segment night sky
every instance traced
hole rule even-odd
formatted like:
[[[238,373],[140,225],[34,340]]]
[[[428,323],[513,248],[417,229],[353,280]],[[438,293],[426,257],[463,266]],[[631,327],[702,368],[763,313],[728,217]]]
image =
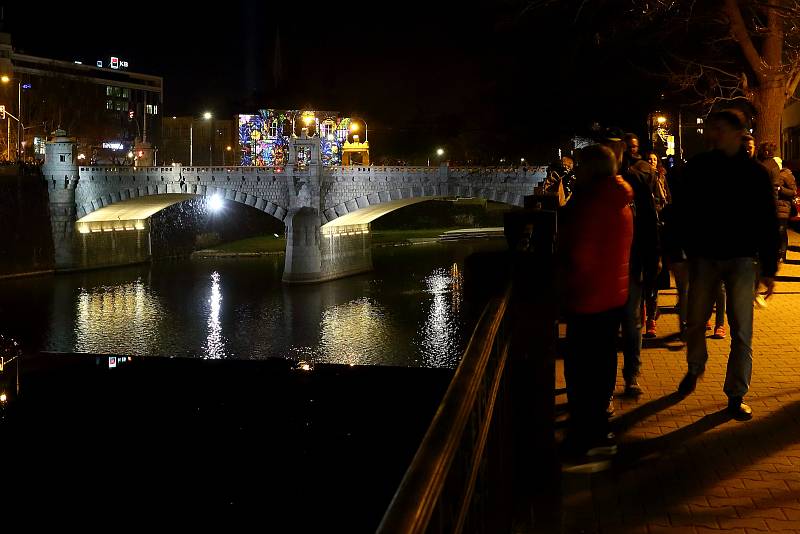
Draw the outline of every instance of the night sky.
[[[508,158],[547,161],[571,134],[585,132],[594,121],[644,133],[645,114],[658,102],[659,82],[642,74],[639,67],[648,52],[633,45],[599,46],[594,35],[592,14],[584,12],[576,19],[579,1],[565,0],[545,8],[527,9],[529,2],[512,0],[495,2],[309,3],[227,2],[211,9],[195,2],[188,11],[182,6],[144,1],[126,5],[67,3],[51,5],[21,1],[5,7],[5,26],[18,50],[37,55],[90,63],[116,55],[130,62],[130,70],[164,76],[165,86],[164,115],[186,115],[210,109],[218,116],[230,116],[266,107],[334,109],[363,116],[368,120],[373,157],[384,155],[407,158],[421,157],[444,145],[453,159]],[[280,65],[278,81],[274,69],[276,31],[280,34]]]

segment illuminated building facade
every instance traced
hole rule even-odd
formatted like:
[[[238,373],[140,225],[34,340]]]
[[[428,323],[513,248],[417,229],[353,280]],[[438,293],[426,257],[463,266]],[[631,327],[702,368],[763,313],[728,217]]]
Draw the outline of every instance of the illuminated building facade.
[[[253,166],[284,167],[288,160],[289,148],[289,140],[294,137],[300,137],[305,129],[309,137],[319,137],[321,161],[324,166],[333,166],[345,164],[368,164],[368,140],[360,141],[360,134],[362,130],[366,136],[366,124],[360,120],[342,116],[338,111],[292,110],[284,110],[264,109],[255,114],[238,114],[238,148],[241,166]],[[305,152],[298,153],[298,163],[302,165]]]

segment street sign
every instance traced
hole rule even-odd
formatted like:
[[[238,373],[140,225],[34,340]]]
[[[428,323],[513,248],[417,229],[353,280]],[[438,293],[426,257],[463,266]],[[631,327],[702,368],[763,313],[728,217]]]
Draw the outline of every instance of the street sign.
[[[115,57],[111,57],[110,60],[110,67],[113,69],[118,69],[119,67],[119,58]]]

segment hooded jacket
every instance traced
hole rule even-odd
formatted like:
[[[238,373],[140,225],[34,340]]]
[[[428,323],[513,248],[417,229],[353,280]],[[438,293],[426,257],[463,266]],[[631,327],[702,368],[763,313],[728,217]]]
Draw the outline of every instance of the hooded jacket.
[[[630,265],[630,254],[633,237],[633,216],[630,205],[633,200],[633,189],[619,176],[611,176],[584,183],[577,182],[572,199],[564,211],[564,224],[561,229],[559,245],[564,271],[565,308],[568,312],[582,314],[599,313],[623,306],[627,302]]]

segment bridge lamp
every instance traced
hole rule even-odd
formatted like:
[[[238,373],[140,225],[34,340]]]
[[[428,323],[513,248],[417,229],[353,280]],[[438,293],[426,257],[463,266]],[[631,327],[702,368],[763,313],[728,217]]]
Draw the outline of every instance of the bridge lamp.
[[[437,156],[441,156],[444,155],[444,149],[440,148],[439,147],[436,151]]]
[[[206,120],[210,120],[212,117],[213,116],[211,112],[204,112],[203,114],[203,118]]]
[[[223,202],[222,198],[218,195],[214,195],[209,198],[208,203],[209,208],[213,211],[216,212],[220,211],[223,207]]]

